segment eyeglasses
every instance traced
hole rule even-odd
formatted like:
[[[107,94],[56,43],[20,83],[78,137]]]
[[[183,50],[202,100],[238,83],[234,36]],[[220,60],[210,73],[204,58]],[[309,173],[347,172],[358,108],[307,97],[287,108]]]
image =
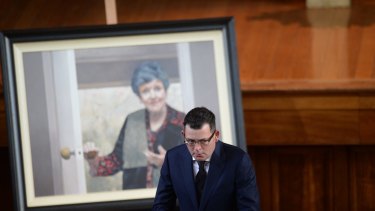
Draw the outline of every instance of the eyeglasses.
[[[186,139],[186,138],[184,135],[185,143],[186,144],[189,146],[195,146],[196,144],[200,144],[200,146],[207,146],[211,140],[214,135],[216,131],[217,130],[215,130],[208,139],[202,139],[198,140]]]

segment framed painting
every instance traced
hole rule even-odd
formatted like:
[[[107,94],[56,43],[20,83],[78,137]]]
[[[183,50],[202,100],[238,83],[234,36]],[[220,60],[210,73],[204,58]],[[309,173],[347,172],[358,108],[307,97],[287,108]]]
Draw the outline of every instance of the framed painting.
[[[1,33],[1,48],[4,92],[6,107],[15,203],[16,210],[57,210],[104,209],[138,210],[151,208],[165,151],[184,142],[181,133],[184,114],[194,107],[205,106],[217,115],[217,127],[221,132],[222,141],[239,146],[246,150],[234,31],[234,21],[231,17],[199,20],[188,20],[75,28],[10,31]]]

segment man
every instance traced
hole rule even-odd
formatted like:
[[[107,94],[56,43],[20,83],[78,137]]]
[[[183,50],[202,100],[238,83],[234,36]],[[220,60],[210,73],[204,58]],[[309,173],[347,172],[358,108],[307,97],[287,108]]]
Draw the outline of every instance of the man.
[[[180,211],[186,211],[205,210],[209,211],[250,210],[259,210],[259,198],[255,173],[250,159],[247,153],[237,147],[223,143],[219,139],[220,132],[216,130],[214,114],[206,108],[202,107],[192,109],[185,117],[183,123],[184,127],[182,134],[185,139],[185,145],[180,145],[171,149],[167,153],[161,170],[161,174],[153,207],[153,210],[174,210],[177,198],[179,203]]]

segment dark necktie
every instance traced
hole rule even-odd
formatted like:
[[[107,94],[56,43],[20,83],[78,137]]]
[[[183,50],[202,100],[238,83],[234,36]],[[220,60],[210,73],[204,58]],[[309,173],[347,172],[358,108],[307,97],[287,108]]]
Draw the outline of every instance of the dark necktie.
[[[205,182],[207,174],[204,168],[206,161],[199,161],[198,160],[199,170],[197,174],[195,180],[196,188],[198,203],[199,205],[200,201],[202,195]]]

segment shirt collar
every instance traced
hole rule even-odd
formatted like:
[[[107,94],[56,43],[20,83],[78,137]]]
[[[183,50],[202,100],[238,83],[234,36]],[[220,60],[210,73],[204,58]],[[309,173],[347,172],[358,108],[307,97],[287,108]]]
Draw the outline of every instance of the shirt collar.
[[[211,157],[209,157],[209,158],[204,161],[209,162]],[[192,159],[193,161],[197,161],[196,160],[193,156]]]

